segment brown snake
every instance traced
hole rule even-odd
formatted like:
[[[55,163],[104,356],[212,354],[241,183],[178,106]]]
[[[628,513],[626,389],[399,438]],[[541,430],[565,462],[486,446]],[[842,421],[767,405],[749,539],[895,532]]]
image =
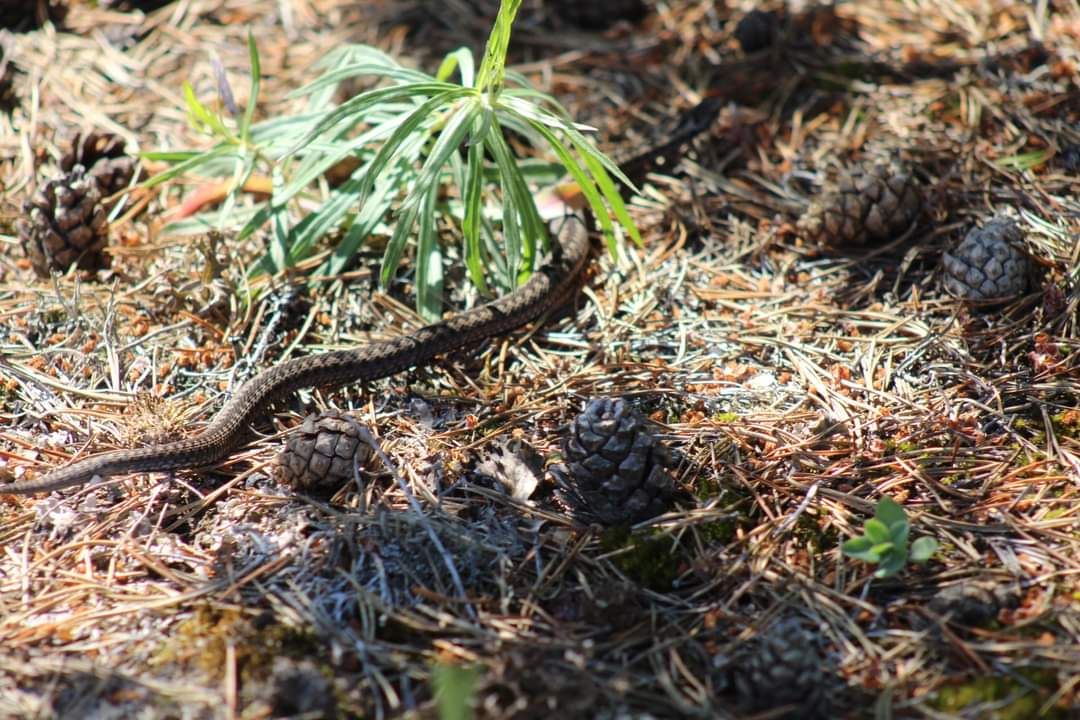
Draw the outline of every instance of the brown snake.
[[[313,387],[329,388],[387,377],[412,367],[423,366],[439,355],[474,346],[487,339],[505,333],[539,317],[564,302],[576,284],[588,255],[588,232],[582,215],[569,215],[561,221],[551,260],[513,293],[476,308],[422,328],[408,335],[347,350],[335,351],[293,359],[269,369],[248,380],[202,432],[188,439],[133,449],[123,449],[96,454],[50,472],[39,478],[0,486],[0,493],[21,494],[47,492],[87,483],[95,477],[140,472],[164,471],[213,465],[245,445],[250,424],[278,400],[297,390]],[[657,157],[670,158],[680,146],[707,126],[715,116],[715,106],[702,104],[690,112],[670,140],[623,165],[628,177],[643,176]]]

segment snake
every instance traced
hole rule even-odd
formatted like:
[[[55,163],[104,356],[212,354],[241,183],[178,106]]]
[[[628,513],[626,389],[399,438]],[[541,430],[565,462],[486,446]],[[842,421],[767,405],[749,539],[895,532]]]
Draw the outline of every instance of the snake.
[[[121,474],[168,471],[213,466],[247,444],[251,424],[279,401],[297,391],[313,387],[332,388],[388,377],[408,369],[427,365],[437,358],[479,345],[486,340],[507,333],[552,311],[573,295],[589,254],[589,231],[583,212],[571,212],[558,221],[550,259],[533,273],[525,283],[507,295],[404,335],[352,348],[293,358],[263,371],[245,382],[201,432],[189,438],[137,448],[121,449],[95,454],[35,478],[0,486],[0,493],[20,495],[48,492],[90,483],[95,478]],[[669,140],[621,165],[627,178],[643,175],[660,157],[670,159],[679,147],[710,124],[719,107],[707,101],[688,112]]]

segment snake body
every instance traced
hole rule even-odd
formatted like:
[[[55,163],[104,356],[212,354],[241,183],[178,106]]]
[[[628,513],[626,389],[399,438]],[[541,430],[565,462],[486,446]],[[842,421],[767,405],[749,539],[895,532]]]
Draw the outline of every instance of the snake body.
[[[202,432],[185,440],[96,454],[33,479],[0,486],[0,493],[23,495],[57,490],[87,483],[94,478],[126,473],[164,471],[213,465],[246,444],[251,423],[267,411],[272,404],[295,391],[312,387],[330,388],[378,379],[431,362],[437,356],[472,347],[491,337],[501,335],[539,317],[565,301],[577,282],[588,256],[588,232],[583,216],[574,214],[563,219],[556,235],[551,260],[536,271],[524,285],[505,297],[422,328],[412,334],[351,349],[330,352],[293,359],[269,369],[248,380]],[[672,162],[682,146],[713,123],[720,106],[715,99],[707,99],[685,114],[666,142],[644,152],[621,165],[625,175],[636,183],[661,160]]]
[[[164,471],[215,464],[245,444],[250,424],[278,400],[297,390],[313,387],[329,388],[387,377],[412,367],[425,365],[437,356],[475,346],[488,338],[501,335],[539,317],[567,299],[577,281],[588,254],[588,233],[581,215],[569,215],[561,221],[551,259],[515,291],[499,299],[422,328],[410,334],[349,349],[296,358],[266,370],[247,381],[201,433],[184,440],[96,454],[34,479],[0,486],[0,493],[17,494],[47,492],[87,483],[95,477],[126,473]]]

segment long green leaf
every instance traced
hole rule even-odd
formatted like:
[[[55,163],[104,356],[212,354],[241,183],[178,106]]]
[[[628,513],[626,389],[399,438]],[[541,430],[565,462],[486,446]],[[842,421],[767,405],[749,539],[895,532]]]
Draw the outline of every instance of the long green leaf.
[[[311,83],[297,91],[290,93],[288,97],[295,97],[313,93],[327,87],[335,86],[344,80],[359,76],[371,76],[384,78],[390,81],[396,86],[431,82],[436,79],[426,73],[398,66],[386,66],[370,63],[362,63],[343,67],[327,72]]]
[[[246,142],[250,141],[250,130],[255,111],[260,88],[261,74],[261,65],[252,30],[249,27],[248,36],[248,42],[250,69],[250,76],[249,95],[246,107],[240,122],[239,132],[242,141]]]
[[[369,166],[366,181],[361,187],[361,202],[370,189],[376,177],[382,172],[406,139],[416,133],[422,124],[430,119],[433,114],[438,108],[450,105],[466,95],[472,94],[471,90],[464,88],[460,88],[454,92],[440,93],[423,103],[405,119],[379,149]]]
[[[407,240],[420,210],[420,204],[414,204],[403,208],[398,214],[394,231],[384,253],[380,270],[380,284],[383,289],[387,288],[394,271],[397,267],[403,254]]]
[[[356,121],[369,109],[383,103],[434,95],[447,91],[462,90],[459,86],[447,83],[430,82],[373,89],[360,94],[348,100],[329,113],[310,130],[287,154],[292,154],[300,150],[309,142],[346,120]]]
[[[613,225],[609,214],[593,181],[570,152],[565,148],[555,134],[543,124],[539,122],[534,122],[533,126],[545,139],[578,185],[590,206],[604,236],[612,256],[617,255],[617,248]]]
[[[469,147],[463,190],[464,210],[462,228],[465,245],[465,259],[473,283],[484,295],[488,292],[484,275],[482,251],[480,240],[482,220],[481,192],[483,177],[483,160],[485,149],[484,140],[481,138]]]
[[[233,177],[230,183],[230,189],[222,203],[223,217],[231,217],[235,207],[237,198],[240,193],[253,173],[258,159],[255,155],[239,156],[235,164]]]
[[[442,258],[436,236],[435,213],[435,202],[440,188],[433,183],[427,191],[421,204],[417,245],[417,267],[416,272],[417,306],[422,316],[430,322],[436,320],[441,316],[443,283]]]
[[[527,117],[555,129],[565,132],[575,145],[587,145],[594,148],[596,158],[610,174],[636,192],[636,186],[611,159],[596,149],[591,140],[584,135],[581,131],[592,129],[587,126],[574,123],[556,103],[559,114],[523,101],[517,96],[517,91],[513,92],[507,91],[500,101],[506,106],[517,110]]]
[[[189,121],[195,130],[207,132],[235,143],[237,141],[222,122],[219,116],[208,109],[197,97],[191,84],[185,80],[182,84],[182,92],[189,117]]]
[[[473,87],[475,78],[475,69],[473,56],[467,47],[461,47],[447,54],[441,64],[435,76],[438,81],[448,81],[455,69],[460,69],[461,85],[465,87]]]
[[[417,188],[425,188],[438,182],[444,167],[447,163],[451,154],[457,153],[464,143],[472,125],[481,112],[480,102],[467,102],[451,111],[444,127],[439,134],[417,178]],[[417,201],[413,199],[406,199],[406,204]]]
[[[635,224],[627,211],[625,204],[619,191],[615,186],[602,164],[598,159],[595,147],[590,144],[586,145],[581,144],[570,137],[579,155],[584,161],[588,170],[597,183],[601,192],[621,225],[628,232],[635,243],[641,246],[643,241]]]
[[[413,165],[425,143],[425,137],[413,137],[400,155],[397,165],[381,175],[376,181],[375,187],[365,200],[344,239],[335,250],[331,257],[319,270],[324,274],[336,274],[344,268],[364,240],[381,225],[401,187],[415,181],[415,171]]]
[[[478,90],[495,96],[501,91],[504,80],[506,55],[509,43],[513,21],[521,4],[521,0],[502,0],[499,11],[487,41],[476,84]]]
[[[233,147],[226,145],[218,145],[203,153],[194,156],[167,170],[152,177],[141,183],[140,188],[151,188],[214,162],[244,157]]]
[[[521,236],[520,249],[507,247],[505,253],[508,261],[506,287],[513,287],[516,280],[522,279],[522,271],[526,275],[534,269],[536,260],[538,243],[547,241],[547,229],[536,208],[535,200],[526,183],[504,137],[500,121],[496,117],[488,137],[500,175],[503,192],[503,204],[509,203],[517,211],[524,231]]]

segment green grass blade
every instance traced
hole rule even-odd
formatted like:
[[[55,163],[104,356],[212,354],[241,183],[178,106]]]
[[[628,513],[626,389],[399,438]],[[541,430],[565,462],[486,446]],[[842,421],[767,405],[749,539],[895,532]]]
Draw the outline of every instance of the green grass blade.
[[[472,720],[471,703],[479,676],[478,669],[448,664],[438,664],[433,668],[432,677],[439,720]]]
[[[220,208],[200,213],[194,216],[184,218],[167,223],[161,232],[166,234],[179,235],[187,235],[202,234],[215,229],[230,229],[241,226],[249,220],[251,216],[255,214],[256,209],[252,207],[237,207],[231,215],[227,216],[222,213]]]
[[[192,158],[199,158],[204,155],[204,151],[145,151],[139,153],[139,157],[147,160],[173,163],[178,162],[182,162]]]
[[[210,111],[197,97],[191,84],[185,80],[182,84],[182,91],[189,119],[189,123],[193,129],[223,138],[235,143],[236,139],[225,126],[218,115]]]
[[[271,240],[268,251],[269,264],[272,268],[272,273],[281,271],[291,267],[289,241],[290,230],[288,213],[285,208],[279,206],[271,213]]]
[[[586,126],[576,124],[568,117],[549,111],[534,104],[522,100],[520,91],[507,91],[501,99],[501,103],[506,107],[528,118],[545,126],[565,132],[575,146],[585,145],[593,148],[595,157],[611,175],[637,192],[636,186],[622,171],[619,167],[596,148],[594,143],[582,133],[582,129],[591,129]],[[559,112],[565,112],[559,107]]]
[[[230,184],[230,189],[222,203],[222,212],[225,217],[230,217],[234,211],[238,195],[253,173],[258,158],[253,155],[237,157],[234,168],[234,172]]]
[[[250,142],[250,130],[260,89],[261,73],[261,66],[258,52],[252,31],[249,27],[248,36],[248,42],[250,69],[250,76],[249,95],[246,107],[240,122],[239,132],[242,142]]]

